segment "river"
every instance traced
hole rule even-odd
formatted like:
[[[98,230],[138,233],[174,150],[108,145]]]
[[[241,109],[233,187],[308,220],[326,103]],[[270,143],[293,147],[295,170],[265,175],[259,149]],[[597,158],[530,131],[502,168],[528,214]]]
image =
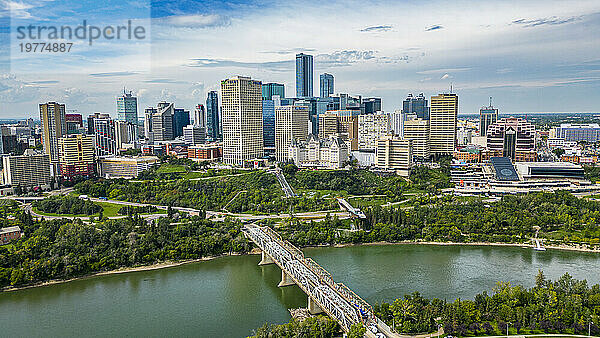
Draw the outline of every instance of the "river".
[[[99,276],[58,284],[10,292],[0,293],[0,329],[3,336],[58,336],[65,337],[88,336],[161,336],[244,337],[266,322],[283,323],[291,319],[286,308],[306,307],[306,297],[297,286],[278,288],[281,272],[275,265],[258,267],[259,255],[227,257],[158,270]],[[311,248],[303,250],[307,257],[311,257],[329,271],[336,281],[343,282],[369,302],[389,301],[417,290],[427,297],[472,299],[476,294],[485,290],[490,291],[498,280],[532,286],[538,269],[543,269],[547,276],[554,279],[567,272],[579,279],[587,279],[590,284],[600,283],[600,254],[552,250],[536,252],[528,248],[506,247],[409,245],[360,246],[337,248]]]

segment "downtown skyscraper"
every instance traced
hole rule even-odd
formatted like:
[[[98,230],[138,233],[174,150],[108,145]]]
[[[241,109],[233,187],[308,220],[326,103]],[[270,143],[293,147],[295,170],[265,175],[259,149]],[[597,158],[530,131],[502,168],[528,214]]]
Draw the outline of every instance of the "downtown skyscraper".
[[[296,95],[298,98],[305,97],[313,97],[313,56],[301,53],[296,55]]]
[[[333,75],[326,73],[324,73],[320,75],[320,96],[321,98],[325,98],[334,93],[334,79]]]
[[[132,123],[137,126],[138,121],[137,98],[130,92],[125,92],[124,90],[123,95],[117,97],[117,120],[122,121],[126,121]]]
[[[429,118],[429,112],[428,101],[422,93],[415,97],[411,94],[408,94],[408,96],[403,102],[403,106],[402,110],[404,114],[409,115],[416,115],[416,117],[421,119],[428,120]]]
[[[486,136],[489,126],[497,122],[499,113],[497,108],[493,108],[490,101],[490,106],[486,107],[482,107],[480,110],[480,119],[479,128],[480,136]]]
[[[216,91],[210,91],[207,96],[206,103],[206,137],[211,141],[216,141],[221,139],[221,125],[219,115],[219,110],[218,95]]]
[[[66,135],[66,128],[65,105],[54,102],[39,104],[41,126],[42,128],[42,140],[44,153],[50,156],[50,162],[54,165],[55,173],[57,173],[59,158],[59,152],[58,139]]]
[[[285,98],[285,87],[283,84],[275,83],[263,83],[262,86],[262,92],[263,100],[272,100],[273,95],[277,95],[281,98]]]
[[[224,163],[232,165],[243,165],[245,161],[262,158],[264,155],[263,132],[262,99],[262,83],[247,77],[237,76],[232,78],[221,81],[222,103],[223,147],[223,157]]]
[[[446,155],[451,155],[455,147],[457,125],[458,105],[458,95],[452,93],[448,94],[441,94],[431,97],[430,122],[430,153],[435,156]]]

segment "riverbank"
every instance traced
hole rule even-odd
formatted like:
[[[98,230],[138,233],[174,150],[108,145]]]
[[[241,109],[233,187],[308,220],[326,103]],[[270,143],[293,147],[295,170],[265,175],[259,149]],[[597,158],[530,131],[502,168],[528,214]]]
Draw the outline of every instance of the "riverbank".
[[[170,261],[167,261],[150,265],[146,265],[133,267],[126,267],[113,270],[98,272],[68,279],[56,279],[24,286],[12,287],[11,286],[0,289],[0,292],[6,292],[15,291],[32,288],[48,286],[58,284],[66,283],[78,280],[86,279],[100,276],[120,274],[134,272],[149,271],[167,268],[180,266],[188,264],[211,260],[223,257],[232,256],[238,256],[243,255],[238,253],[228,253],[220,255],[205,257],[198,259],[187,260],[174,262]],[[247,254],[255,254],[257,253],[252,251]]]
[[[505,243],[483,242],[445,242],[423,241],[405,241],[395,242],[377,241],[379,242],[361,243],[345,243],[332,245],[335,247],[361,246],[380,245],[428,245],[451,246],[488,246],[511,247],[516,247],[529,248],[533,249],[534,245],[525,243]],[[580,245],[575,246],[563,244],[561,245],[545,245],[546,250],[547,249],[582,252],[595,253],[600,253],[600,247],[591,249]],[[318,245],[316,246],[308,246],[311,247],[328,247],[331,245]]]
[[[199,262],[206,261],[228,256],[239,256],[243,254],[237,253],[219,255],[201,258],[199,259],[187,260],[175,262],[169,261],[149,265],[116,269],[108,271],[104,271],[64,280],[52,280],[19,287],[3,287],[0,291],[5,292],[16,291],[26,289],[70,282],[77,280],[100,276],[154,270],[174,267]],[[346,243],[330,245],[317,245],[302,247],[305,248],[317,248],[330,247],[339,248],[355,246],[373,246],[396,245],[426,245],[449,246],[485,246],[533,248],[533,244],[517,243],[470,242],[444,242],[422,241],[410,241],[392,242],[378,241],[380,242],[360,243]],[[559,245],[548,245],[546,249],[593,253],[600,253],[600,249],[590,249],[579,246]],[[260,249],[254,248],[246,254],[253,255],[260,254]]]

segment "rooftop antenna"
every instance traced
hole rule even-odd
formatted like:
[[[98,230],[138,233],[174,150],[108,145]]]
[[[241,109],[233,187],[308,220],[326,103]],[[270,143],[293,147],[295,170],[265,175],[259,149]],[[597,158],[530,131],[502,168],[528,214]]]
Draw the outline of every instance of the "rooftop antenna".
[[[492,98],[490,95],[489,101],[490,99],[489,103],[490,102],[489,106],[492,107]]]
[[[450,94],[454,93],[453,92],[453,84],[451,81],[450,86]]]

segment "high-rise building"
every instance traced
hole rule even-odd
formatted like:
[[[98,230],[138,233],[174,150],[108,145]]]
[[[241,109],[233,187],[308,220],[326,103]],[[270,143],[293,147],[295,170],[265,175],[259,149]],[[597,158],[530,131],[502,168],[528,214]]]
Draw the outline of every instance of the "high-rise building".
[[[77,176],[84,177],[88,177],[93,176],[95,172],[94,149],[94,138],[92,135],[76,134],[74,135],[68,135],[59,139],[60,167],[60,174],[63,179],[70,180]]]
[[[421,161],[428,160],[430,156],[429,133],[429,121],[421,118],[414,119],[410,119],[403,122],[403,129],[402,138],[412,140],[412,150],[413,158]]]
[[[275,137],[276,159],[279,162],[288,161],[289,149],[292,140],[306,141],[308,135],[309,113],[308,107],[304,106],[297,106],[281,106],[275,107]]]
[[[204,107],[204,105],[200,104],[198,104],[195,109],[194,112],[194,125],[201,127],[206,127],[206,113]]]
[[[319,139],[325,139],[338,134],[338,118],[334,111],[328,111],[319,115],[319,131],[318,133]]]
[[[349,142],[350,150],[354,151],[358,150],[358,118],[360,114],[361,110],[351,109],[344,110],[340,110],[336,111],[338,124],[338,132],[345,141]]]
[[[206,126],[207,130],[207,138],[212,141],[216,141],[222,138],[222,132],[219,114],[218,95],[216,91],[209,91],[206,102],[206,118],[207,122]]]
[[[175,108],[173,111],[173,116],[172,120],[173,124],[173,138],[180,137],[178,136],[183,136],[183,128],[190,124],[190,112],[186,110],[179,108]]]
[[[377,152],[377,159],[376,166],[381,169],[398,171],[402,176],[408,176],[408,172],[412,165],[412,160],[413,156],[412,151],[412,141],[407,139],[402,139],[396,136],[384,136],[378,140]]]
[[[480,136],[486,136],[489,126],[497,122],[499,113],[498,114],[498,109],[491,106],[485,107],[480,108],[480,113],[479,130]]]
[[[364,100],[363,98],[361,105],[363,112],[363,114],[373,114],[382,110],[382,102],[381,98],[365,98]]]
[[[50,161],[53,165],[55,170],[57,167],[59,160],[58,139],[62,137],[66,134],[66,128],[65,105],[54,102],[39,104],[42,133],[42,138],[44,153],[50,156]],[[55,174],[58,171],[54,171]]]
[[[73,113],[74,114],[65,114],[66,130],[66,134],[77,134],[83,131],[83,122],[82,115]]]
[[[298,98],[305,97],[313,97],[313,56],[301,53],[296,55],[296,95]]]
[[[404,121],[403,119],[404,115],[401,111],[397,110],[396,111],[387,113],[389,117],[389,122],[390,134],[395,135],[397,135],[403,138],[403,125]]]
[[[523,119],[511,117],[512,118],[503,118],[488,127],[487,132],[487,146],[490,151],[494,151],[504,157],[508,157],[515,161],[524,162],[536,160],[535,145],[535,126]]]
[[[275,113],[275,101],[271,99],[264,99],[263,95],[262,106],[263,126],[263,143],[265,152],[273,153],[275,150],[275,122],[276,118]],[[264,95],[264,86],[263,88],[263,93]]]
[[[117,151],[116,143],[115,122],[108,114],[100,114],[93,118],[94,126],[95,144],[96,154],[98,157],[102,156],[106,156],[115,155]]]
[[[422,93],[415,97],[413,94],[408,94],[408,96],[403,102],[403,107],[402,111],[406,114],[416,114],[417,118],[425,119],[425,120],[429,119],[429,112],[428,101],[425,97],[423,93]]]
[[[129,145],[129,147],[133,146],[137,141],[138,130],[138,126],[130,122],[124,121],[115,121],[116,146],[118,150],[128,148],[124,145]]]
[[[389,115],[382,112],[372,114],[363,114],[358,116],[358,148],[361,150],[375,150],[377,147],[377,140],[381,137],[385,136],[389,134]]]
[[[188,125],[183,128],[185,143],[189,145],[193,145],[204,144],[206,140],[206,132],[205,128],[195,124],[193,125]]]
[[[334,79],[333,75],[326,73],[324,73],[320,75],[320,97],[324,98],[328,97],[332,94],[334,93]]]
[[[275,94],[281,98],[285,98],[285,87],[283,84],[275,83],[263,83],[262,86],[262,94],[263,100],[272,100],[272,98]]]
[[[451,93],[449,94],[440,94],[431,98],[430,121],[430,148],[431,154],[435,156],[446,155],[452,155],[455,147],[458,109],[458,95]]]
[[[157,106],[156,112],[152,116],[152,133],[154,142],[161,141],[166,141],[174,139],[174,133],[173,129],[174,125],[173,121],[174,113],[175,108],[173,103],[159,102]],[[188,122],[189,125],[189,119]]]
[[[125,92],[125,89],[122,96],[117,97],[117,120],[121,121],[125,121],[138,125],[138,121],[137,98],[130,92]]]
[[[263,136],[262,103],[262,85],[260,81],[253,80],[249,77],[236,76],[232,78],[221,81],[222,103],[223,152],[224,163],[232,165],[243,165],[245,161],[264,157]]]
[[[146,139],[150,142],[154,142],[153,129],[153,116],[159,111],[155,108],[153,107],[149,107],[145,109],[144,116],[144,135]]]
[[[49,187],[51,182],[50,157],[48,154],[38,154],[32,149],[27,149],[23,155],[15,156],[2,156],[3,168],[3,181],[5,185],[11,185],[15,187],[27,188],[40,186],[43,187]]]

